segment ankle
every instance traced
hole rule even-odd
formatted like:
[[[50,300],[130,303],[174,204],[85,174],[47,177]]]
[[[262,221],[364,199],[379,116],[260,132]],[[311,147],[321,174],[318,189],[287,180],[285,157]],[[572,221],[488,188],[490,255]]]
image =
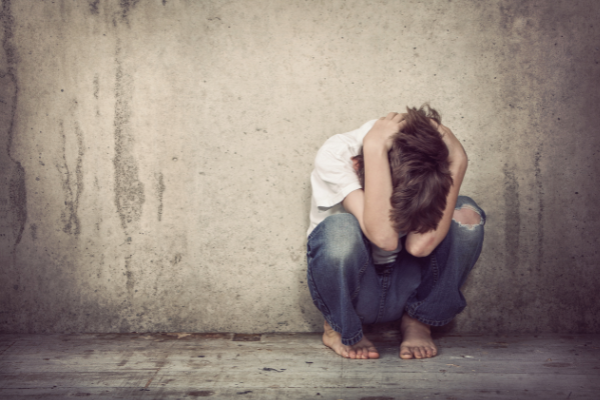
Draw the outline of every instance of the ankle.
[[[411,327],[422,329],[425,329],[430,332],[431,330],[430,325],[428,325],[422,322],[417,319],[412,317],[407,314],[404,314],[402,318],[401,324],[401,328],[404,329]]]
[[[324,334],[329,335],[335,335],[339,333],[334,329],[333,329],[329,323],[325,320],[324,323]]]

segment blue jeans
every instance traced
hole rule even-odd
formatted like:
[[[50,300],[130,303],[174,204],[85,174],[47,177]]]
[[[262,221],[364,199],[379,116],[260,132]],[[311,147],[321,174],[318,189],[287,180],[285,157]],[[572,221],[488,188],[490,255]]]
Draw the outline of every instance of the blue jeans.
[[[466,302],[460,290],[480,254],[483,242],[485,214],[471,198],[459,196],[456,209],[467,207],[477,212],[481,218],[480,224],[473,226],[465,226],[453,220],[447,236],[428,257],[416,258],[404,250],[399,253],[395,262],[383,265],[373,265],[369,241],[364,235],[356,218],[351,214],[345,213],[329,216],[314,229],[308,237],[307,250],[308,268],[307,272],[308,284],[314,303],[334,330],[342,334],[342,344],[353,345],[363,337],[362,325],[399,320],[405,312],[412,317],[430,326],[441,326],[448,323],[465,308]]]

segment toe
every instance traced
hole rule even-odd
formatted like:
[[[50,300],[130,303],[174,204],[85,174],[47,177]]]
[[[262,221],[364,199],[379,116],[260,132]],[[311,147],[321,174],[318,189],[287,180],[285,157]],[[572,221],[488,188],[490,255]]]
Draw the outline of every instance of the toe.
[[[364,348],[363,351],[364,359],[368,359],[370,358],[369,355],[370,352],[368,348]]]
[[[357,348],[356,350],[355,348],[355,358],[357,359],[361,359],[362,357],[362,350],[361,348]]]
[[[424,358],[423,349],[419,347],[415,347],[414,349],[413,347],[413,353],[417,359],[421,359]]]
[[[401,346],[400,357],[404,359],[409,359],[413,358],[413,355],[409,348],[405,346],[403,346],[402,348]]]
[[[436,356],[437,352],[437,349],[435,347],[431,347],[430,350],[430,357],[432,357]]]
[[[360,358],[361,359],[365,358],[365,349],[363,349],[362,347],[356,351],[356,358]]]
[[[374,347],[368,349],[368,358],[373,359],[375,359],[379,358],[379,354],[377,351]]]
[[[432,349],[430,347],[426,347],[425,349],[424,347],[424,357],[427,358],[431,358],[432,356]]]

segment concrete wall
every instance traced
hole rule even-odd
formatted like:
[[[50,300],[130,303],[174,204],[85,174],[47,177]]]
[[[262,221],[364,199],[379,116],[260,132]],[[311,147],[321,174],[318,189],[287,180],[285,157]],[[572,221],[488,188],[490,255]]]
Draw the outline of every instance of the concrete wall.
[[[355,128],[367,120],[428,101],[443,113],[443,120],[463,142],[471,161],[462,192],[475,198],[488,213],[484,251],[464,289],[470,305],[453,326],[456,332],[600,332],[598,254],[600,226],[597,202],[600,142],[599,84],[600,70],[600,4],[594,0],[532,1],[513,0],[345,1],[268,0],[244,1],[129,1],[123,0],[67,1],[3,0],[1,14],[0,93],[0,332],[233,331],[237,332],[304,331],[321,330],[321,318],[310,299],[305,280],[305,234],[310,193],[309,175],[316,150],[328,136]]]

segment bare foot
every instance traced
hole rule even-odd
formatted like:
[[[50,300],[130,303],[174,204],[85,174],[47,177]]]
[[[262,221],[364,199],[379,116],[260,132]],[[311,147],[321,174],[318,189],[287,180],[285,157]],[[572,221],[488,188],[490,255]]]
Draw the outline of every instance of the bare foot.
[[[434,357],[437,353],[437,348],[431,337],[430,327],[411,317],[405,313],[402,318],[401,324],[402,342],[400,346],[400,358],[407,359],[417,358],[418,359]]]
[[[379,358],[379,353],[370,341],[365,336],[357,343],[351,346],[343,345],[341,339],[341,334],[337,332],[325,321],[324,326],[323,343],[334,351],[334,352],[343,357],[353,359],[374,359]]]

